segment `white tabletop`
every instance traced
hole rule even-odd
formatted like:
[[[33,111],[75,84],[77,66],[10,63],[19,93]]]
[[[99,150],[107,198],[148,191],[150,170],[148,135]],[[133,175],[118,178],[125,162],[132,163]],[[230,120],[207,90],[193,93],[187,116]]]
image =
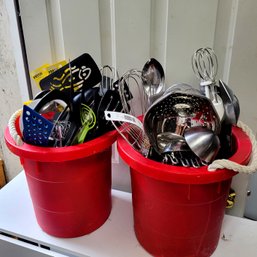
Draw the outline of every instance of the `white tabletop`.
[[[140,245],[136,239],[133,228],[133,221],[131,199],[131,194],[115,190],[112,190],[113,209],[110,216],[103,226],[102,226],[94,232],[88,235],[76,238],[66,239],[57,238],[49,235],[42,231],[36,221],[25,178],[24,172],[22,172],[0,191],[0,231],[50,247],[51,250],[75,256],[110,257],[145,257],[150,256]],[[221,233],[221,238],[218,246],[212,257],[257,257],[257,222],[246,219],[230,216],[225,216]]]

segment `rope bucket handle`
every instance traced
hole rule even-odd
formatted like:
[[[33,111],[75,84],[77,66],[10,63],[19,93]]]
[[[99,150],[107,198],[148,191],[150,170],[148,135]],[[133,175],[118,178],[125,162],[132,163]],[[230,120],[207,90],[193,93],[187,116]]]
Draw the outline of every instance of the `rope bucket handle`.
[[[15,126],[15,122],[18,117],[21,116],[22,112],[22,109],[21,109],[17,110],[17,111],[13,113],[8,122],[8,126],[10,134],[12,138],[17,146],[21,146],[23,143],[23,141],[19,134],[18,134]]]
[[[251,159],[248,165],[241,165],[232,161],[225,159],[221,159],[213,161],[208,167],[208,171],[212,172],[217,170],[218,169],[227,169],[235,171],[241,173],[251,174],[257,171],[257,144],[253,131],[245,124],[241,121],[239,121],[237,125],[237,127],[241,128],[249,138],[251,142],[252,146],[252,150]]]

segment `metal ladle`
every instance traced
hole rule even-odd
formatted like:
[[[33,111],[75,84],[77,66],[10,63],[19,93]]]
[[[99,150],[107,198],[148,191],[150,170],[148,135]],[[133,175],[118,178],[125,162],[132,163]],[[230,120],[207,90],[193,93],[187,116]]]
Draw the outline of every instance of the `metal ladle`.
[[[148,99],[148,107],[163,93],[164,89],[164,84],[165,78],[164,71],[162,66],[156,59],[152,58],[150,58],[145,64],[142,70],[141,78],[145,93],[147,95]]]
[[[160,153],[163,153],[177,151],[186,151],[190,149],[188,147],[183,136],[170,132],[164,132],[157,135],[157,140],[158,148],[160,149]]]
[[[188,145],[190,148],[201,160],[207,162],[205,163],[210,163],[214,160],[217,155],[220,148],[220,141],[217,135],[211,130],[205,127],[197,126],[199,127],[192,127],[186,130],[184,134],[185,140]]]

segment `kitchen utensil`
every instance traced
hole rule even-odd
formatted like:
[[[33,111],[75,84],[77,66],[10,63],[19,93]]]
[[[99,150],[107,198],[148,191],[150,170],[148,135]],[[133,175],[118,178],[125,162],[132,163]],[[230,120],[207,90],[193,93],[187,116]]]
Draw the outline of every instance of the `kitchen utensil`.
[[[119,80],[119,77],[118,72],[115,68],[108,65],[106,65],[102,67],[101,72],[101,76],[102,78],[100,84],[100,89],[99,94],[103,96],[106,92],[108,90],[113,89],[113,83],[118,80]]]
[[[49,142],[49,138],[52,132],[54,125],[54,124],[46,119],[34,110],[32,109],[28,106],[24,105],[23,108],[22,118],[23,126],[23,139],[26,143],[34,145],[45,146],[47,146]]]
[[[111,121],[113,125],[120,135],[135,149],[145,156],[148,156],[150,145],[148,138],[144,132],[142,122],[137,118],[129,114],[127,114],[119,112],[115,112],[105,111],[105,119]]]
[[[219,138],[215,133],[215,132],[205,127],[198,126],[196,127],[192,127],[187,129],[184,134],[185,140],[188,145],[190,148],[199,158],[207,163],[211,163],[215,158],[220,148],[220,143]]]
[[[96,118],[95,114],[91,108],[84,104],[82,104],[81,107],[80,113],[82,126],[79,130],[77,135],[75,137],[75,141],[71,144],[80,144],[84,142],[87,134],[89,130],[90,130],[95,126],[96,122]]]
[[[124,73],[117,84],[114,85],[114,88],[117,88],[118,92],[119,92],[123,107],[123,112],[128,113],[134,116],[141,116],[145,111],[145,94],[141,85],[141,72],[137,70],[133,69],[131,69]]]
[[[174,156],[174,152],[170,152],[169,154],[164,154],[164,156],[162,162],[166,164],[178,165],[179,164],[179,160]]]
[[[149,106],[163,93],[165,85],[164,82],[165,78],[164,71],[162,66],[156,59],[152,58],[150,58],[145,64],[142,70],[141,79],[142,77],[142,84],[146,94],[148,97],[148,106]]]
[[[97,122],[96,130],[97,135],[102,134],[110,130],[114,129],[112,123],[105,118],[105,111],[114,111],[121,112],[123,109],[122,101],[121,101],[119,92],[115,90],[108,90],[101,99],[96,112]]]
[[[126,76],[123,76],[119,79],[114,82],[112,86],[112,90],[119,92],[121,99],[123,99],[126,103],[127,104],[133,97],[132,93],[130,91],[129,87],[127,83],[127,76],[128,75],[124,74]]]
[[[179,155],[178,160],[180,164],[184,167],[190,167],[191,166],[190,159],[189,158],[185,158],[180,151],[176,153],[180,154]]]
[[[239,101],[232,91],[223,81],[219,80],[219,92],[224,104],[224,108],[225,112],[224,119],[221,124],[221,132],[219,136],[220,137],[221,145],[221,149],[218,157],[221,158],[228,158],[232,155],[233,151],[232,140],[232,125],[236,125],[239,117],[240,111]]]
[[[54,72],[40,81],[40,87],[44,90],[51,90],[56,89],[62,91],[69,91],[71,84],[70,73],[70,69],[69,65],[71,66],[74,89],[76,91],[82,88],[87,88],[92,87],[98,84],[101,80],[101,75],[100,71],[92,57],[88,53],[84,53],[64,66]]]
[[[218,62],[217,57],[213,49],[207,47],[205,48],[200,48],[194,52],[191,59],[192,65],[193,70],[196,76],[201,80],[201,84],[202,86],[209,85],[213,84],[215,82],[215,78],[217,74],[218,66]]]
[[[99,97],[98,95],[99,89],[98,87],[92,88],[93,87],[86,88],[82,88],[82,90],[75,92],[74,84],[74,80],[72,70],[71,63],[69,60],[69,64],[70,78],[69,77],[70,85],[70,100],[72,108],[72,117],[74,121],[76,121],[78,127],[82,127],[80,113],[81,115],[81,104],[84,104],[88,106],[93,109],[94,113],[96,111],[96,107],[99,102]]]
[[[192,150],[188,150],[190,151],[183,151],[175,152],[176,155],[176,152],[179,156],[177,157],[182,166],[187,167],[191,167],[198,168],[204,165],[206,165],[206,163],[199,158]]]
[[[68,105],[67,105],[63,111],[61,113],[56,119],[53,119],[54,127],[52,132],[49,138],[49,146],[60,147],[64,146],[72,138],[70,138],[75,132],[76,129],[77,131],[77,126],[75,126],[73,127],[71,122],[69,121],[71,112],[70,111]]]
[[[80,120],[80,127],[82,126],[80,117],[80,113],[81,105],[84,104],[91,108],[96,115],[97,111],[97,110],[102,97],[99,94],[99,87],[95,87],[91,88],[86,88],[79,92],[79,94],[74,93],[76,94],[75,95],[73,99],[73,106],[76,106],[76,108],[74,109],[78,110],[72,114],[74,115],[75,113],[76,117],[76,120]],[[87,134],[87,139],[89,139],[89,140],[94,138],[98,135],[96,133],[96,129],[97,125],[96,124]],[[97,116],[96,119],[98,120]]]
[[[163,153],[160,153],[164,156],[162,162],[168,164],[187,167],[192,167],[190,166],[197,168],[201,166],[202,166],[201,162],[197,156],[193,153],[187,144],[184,137],[180,135],[174,133],[168,132],[163,132],[165,133],[158,134],[157,138],[159,150]]]
[[[50,136],[50,138],[52,138],[54,142],[53,145],[55,147],[61,147],[65,145],[63,143],[65,139],[66,138],[71,127],[71,122],[63,120],[60,121],[57,121],[55,122],[53,130]]]
[[[101,96],[99,94],[99,87],[95,87],[93,88],[83,89],[81,93],[81,104],[83,104],[87,105],[96,112],[97,109],[100,101],[101,100]]]
[[[157,142],[160,153],[164,153],[178,151],[186,151],[190,149],[185,141],[184,137],[175,133],[169,132],[164,132],[157,135]]]
[[[225,114],[225,121],[223,122],[231,124],[236,125],[239,117],[240,112],[240,108],[238,98],[234,95],[233,91],[229,88],[229,86],[225,84],[222,80],[219,80],[219,86],[220,96],[222,99],[224,104]]]
[[[219,116],[220,120],[222,120],[224,116],[224,108],[222,100],[218,94],[217,93],[217,88],[215,79],[217,74],[218,66],[218,62],[217,57],[213,49],[208,47],[206,48],[201,48],[199,49],[193,54],[192,59],[192,67],[195,74],[200,80],[200,89],[204,92],[205,96],[212,100],[212,105],[213,103],[215,109]]]
[[[163,154],[162,153],[163,158],[161,162],[167,164],[175,165],[176,166],[191,167],[198,168],[207,164],[202,161],[201,161],[199,157],[198,157],[189,149],[190,150],[182,151],[167,152]]]
[[[50,103],[53,101],[60,101],[62,102],[64,107],[67,106],[71,109],[70,100],[69,102],[69,97],[65,94],[64,93],[57,90],[51,90],[53,91],[49,91],[42,96],[34,107],[34,110],[39,113],[45,111],[43,110],[47,110],[46,106],[49,106],[49,102]]]
[[[67,125],[69,120],[69,122],[68,130],[66,133],[62,133],[63,137],[65,134],[66,136],[64,139],[62,136],[62,145],[70,145],[78,129],[81,125],[80,117],[77,116],[78,111],[79,113],[79,108],[75,105],[72,98],[73,94],[73,93],[68,94],[62,91],[57,90],[54,90],[50,91],[42,97],[35,107],[34,110],[40,113],[45,109],[45,106],[48,106],[50,102],[55,101],[62,101],[67,108],[62,112],[61,111],[57,117],[55,114],[55,119],[53,120],[54,124],[58,121],[62,121],[66,122]],[[59,137],[55,137],[54,140],[58,140]],[[72,87],[72,82],[71,84],[71,89]]]
[[[204,96],[198,91],[198,93],[190,94],[184,92],[178,91],[172,91],[162,96],[153,104],[149,108],[144,117],[144,128],[145,132],[149,138],[151,144],[157,152],[161,152],[158,146],[158,142],[159,138],[158,135],[164,132],[169,132],[177,134],[182,136],[186,128],[198,126],[203,126],[207,127],[212,130],[216,133],[219,133],[220,129],[220,121],[218,116],[212,104],[208,98]]]
[[[29,107],[46,119],[54,123],[58,118],[69,103],[68,98],[59,91],[54,90],[52,91],[43,91],[45,92],[29,103]],[[23,114],[22,112],[21,117],[19,120],[20,131],[23,133],[24,126],[23,123]]]
[[[238,121],[240,114],[240,107],[239,100],[236,95],[232,95],[235,97],[233,97],[233,101],[235,112],[236,119],[234,120],[236,121],[235,124],[236,125]]]

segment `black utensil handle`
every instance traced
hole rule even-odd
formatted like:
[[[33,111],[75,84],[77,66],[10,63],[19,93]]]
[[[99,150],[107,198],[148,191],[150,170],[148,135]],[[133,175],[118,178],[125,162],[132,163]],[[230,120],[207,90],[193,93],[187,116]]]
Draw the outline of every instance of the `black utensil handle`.
[[[218,156],[218,158],[223,158],[227,159],[227,158],[231,157],[232,153],[233,153],[232,140],[232,126],[231,124],[227,124],[223,122],[221,126],[221,129],[219,137],[221,143],[221,147]]]

